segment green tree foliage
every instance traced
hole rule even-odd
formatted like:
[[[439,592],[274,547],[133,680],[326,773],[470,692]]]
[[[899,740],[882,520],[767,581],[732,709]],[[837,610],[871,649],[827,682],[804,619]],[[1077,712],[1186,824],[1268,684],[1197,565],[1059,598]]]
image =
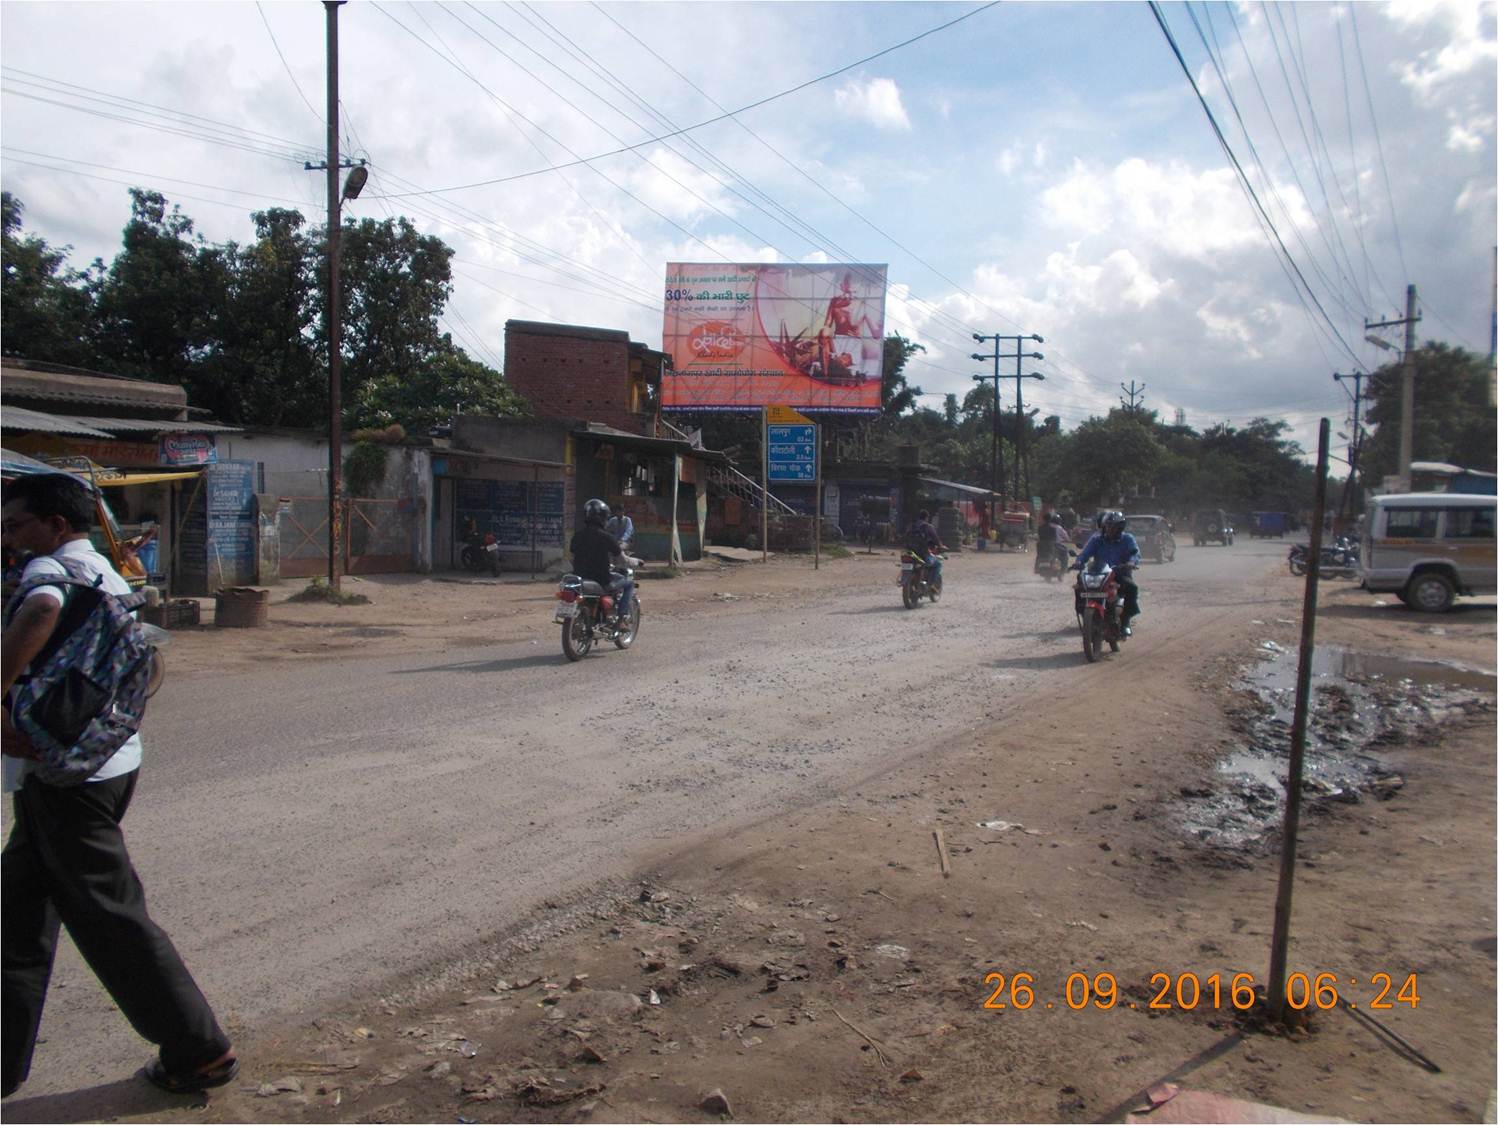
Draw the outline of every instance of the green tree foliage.
[[[1484,359],[1460,348],[1432,341],[1415,351],[1413,460],[1420,461],[1443,461],[1486,471],[1495,471],[1495,448],[1498,444],[1494,411],[1489,399],[1491,372]],[[1373,486],[1398,471],[1402,362],[1394,361],[1373,372],[1365,392],[1369,401],[1365,419],[1376,430],[1365,442],[1359,474]]]
[[[58,363],[81,364],[91,356],[90,330],[91,278],[67,266],[68,247],[53,249],[42,237],[21,234],[24,206],[9,192],[0,193],[0,206],[3,210],[3,251],[0,255],[0,266],[3,270],[3,287],[0,291],[0,345],[6,355],[46,357]]]
[[[191,384],[193,371],[212,347],[210,326],[216,306],[224,301],[224,276],[218,254],[194,231],[192,221],[159,193],[131,188],[131,217],[123,230],[122,248],[101,279],[94,304],[98,355],[111,372],[162,382]]]
[[[192,401],[224,419],[275,426],[304,425],[327,416],[327,389],[325,349],[316,319],[321,281],[316,272],[319,249],[298,211],[273,209],[253,214],[257,239],[245,247],[232,242],[215,250],[223,298],[212,311],[212,345],[203,363],[192,373],[187,384]]]
[[[309,227],[295,210],[272,209],[254,214],[254,241],[211,245],[195,232],[192,221],[158,192],[131,189],[131,215],[114,262],[83,275],[66,268],[66,252],[20,234],[22,204],[5,194],[4,334],[6,352],[186,386],[192,401],[231,423],[251,425],[320,425],[328,407],[325,318],[326,229]],[[438,325],[451,291],[451,248],[402,219],[348,221],[342,231],[343,402],[346,426],[401,424],[420,433],[458,408],[511,415],[526,408],[498,372],[468,357]]]
[[[438,351],[404,376],[390,370],[362,380],[346,413],[354,426],[377,426],[396,421],[420,433],[460,412],[504,416],[525,414],[528,408],[524,400],[511,389],[498,372],[468,357],[444,335]]]

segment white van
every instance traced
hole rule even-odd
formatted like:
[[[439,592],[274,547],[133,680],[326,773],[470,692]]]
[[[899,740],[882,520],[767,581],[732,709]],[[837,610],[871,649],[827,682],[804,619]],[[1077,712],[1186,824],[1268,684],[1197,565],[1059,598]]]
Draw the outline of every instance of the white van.
[[[1498,509],[1498,496],[1439,492],[1375,496],[1366,518],[1361,554],[1362,580],[1369,591],[1396,593],[1410,608],[1428,612],[1445,612],[1456,595],[1492,594],[1498,589],[1498,543],[1495,539],[1495,513]]]

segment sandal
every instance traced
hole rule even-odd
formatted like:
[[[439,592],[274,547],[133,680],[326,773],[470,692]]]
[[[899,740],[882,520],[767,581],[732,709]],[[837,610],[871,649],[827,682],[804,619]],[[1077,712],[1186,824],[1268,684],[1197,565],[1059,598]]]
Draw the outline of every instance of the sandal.
[[[178,1094],[194,1093],[225,1085],[234,1080],[239,1072],[240,1066],[238,1058],[232,1056],[225,1061],[185,1074],[176,1074],[168,1070],[158,1057],[141,1070],[140,1074],[155,1086],[169,1093]]]

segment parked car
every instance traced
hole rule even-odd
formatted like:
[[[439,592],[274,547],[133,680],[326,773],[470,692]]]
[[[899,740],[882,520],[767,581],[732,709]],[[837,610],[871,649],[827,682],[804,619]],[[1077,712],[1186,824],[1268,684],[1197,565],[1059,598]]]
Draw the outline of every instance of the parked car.
[[[1128,519],[1128,529],[1134,536],[1139,545],[1141,556],[1147,560],[1162,563],[1175,561],[1176,543],[1173,534],[1173,527],[1165,517],[1158,515],[1139,515],[1129,514]]]
[[[1195,512],[1193,518],[1193,542],[1197,547],[1210,542],[1219,542],[1230,547],[1234,540],[1234,529],[1225,511],[1221,509],[1202,509]]]
[[[1271,537],[1282,538],[1287,528],[1288,520],[1287,512],[1252,512],[1253,522],[1250,528],[1251,538],[1264,538]]]
[[[1498,587],[1498,544],[1495,538],[1495,512],[1498,502],[1493,496],[1444,493],[1415,493],[1375,497],[1367,515],[1361,551],[1363,584],[1372,592],[1395,592],[1411,609],[1439,613],[1449,609],[1456,595],[1492,594]]]

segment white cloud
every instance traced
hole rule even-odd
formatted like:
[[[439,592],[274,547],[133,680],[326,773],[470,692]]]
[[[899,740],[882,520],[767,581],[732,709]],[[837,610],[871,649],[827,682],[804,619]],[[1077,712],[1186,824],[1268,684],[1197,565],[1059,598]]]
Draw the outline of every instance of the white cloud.
[[[835,102],[840,111],[850,117],[866,121],[881,129],[911,130],[912,126],[901,100],[900,88],[892,79],[876,78],[866,81],[851,79],[835,93]]]
[[[1397,69],[1402,81],[1414,91],[1417,97],[1428,104],[1442,87],[1482,67],[1491,69],[1498,56],[1498,42],[1491,30],[1491,6],[1463,0],[1395,0],[1387,8],[1389,17],[1397,24],[1410,29],[1446,33],[1450,39],[1443,47],[1421,50],[1414,60],[1400,64]]]
[[[1006,177],[1012,176],[1021,159],[1021,154],[1017,146],[1012,145],[1005,148],[1001,153],[996,162],[999,170]]]

